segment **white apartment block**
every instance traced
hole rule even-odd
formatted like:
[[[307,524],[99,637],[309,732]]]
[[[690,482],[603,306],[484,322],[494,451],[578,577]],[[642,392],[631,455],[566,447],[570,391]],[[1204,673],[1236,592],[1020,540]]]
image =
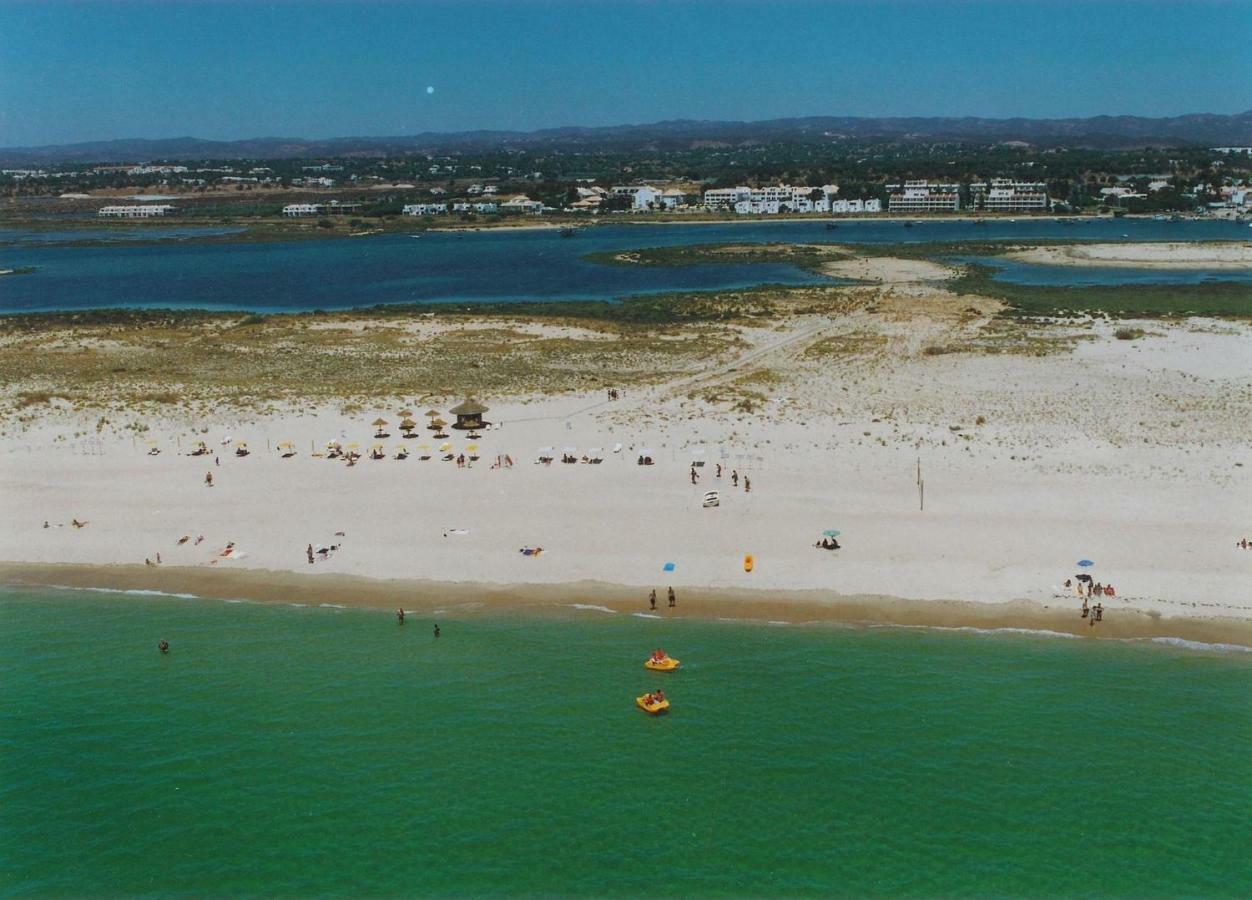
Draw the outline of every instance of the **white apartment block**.
[[[612,187],[611,192],[614,197],[626,197],[631,199],[633,210],[646,210],[656,208],[661,205],[662,192],[650,186],[641,185]]]
[[[971,204],[974,208],[994,212],[1045,210],[1051,207],[1046,184],[1041,182],[1022,182],[1009,179],[991,179],[989,183],[975,183],[970,185],[970,196]]]
[[[98,216],[103,217],[130,218],[141,218],[162,217],[175,210],[175,206],[163,204],[164,205],[112,205],[103,207],[98,210]]]
[[[524,195],[518,195],[499,205],[499,212],[505,212],[531,214],[537,215],[541,213],[544,205],[540,202],[529,198]]]
[[[491,202],[478,202],[472,203],[465,201],[458,201],[451,204],[451,211],[454,213],[466,213],[493,214],[498,212],[498,204]],[[411,214],[407,212],[410,207],[405,207],[406,214]],[[411,213],[416,215],[421,213]]]
[[[844,212],[869,212],[861,201],[840,201],[834,199],[839,189],[837,185],[829,184],[818,188],[802,186],[780,185],[752,188],[744,186],[709,190],[704,193],[704,206],[710,209],[732,209],[741,214],[815,213]]]
[[[402,215],[416,216],[439,215],[446,214],[449,210],[449,205],[446,203],[424,203],[420,204],[409,204],[402,207]]]
[[[846,214],[881,213],[881,201],[876,198],[865,200],[858,199],[852,200],[844,199],[832,200],[830,206],[830,213]]]
[[[888,211],[914,213],[958,211],[960,208],[960,200],[959,185],[954,183],[933,183],[923,180],[908,180],[901,184],[888,184]]]
[[[324,204],[306,203],[292,203],[284,206],[282,213],[284,217],[316,216],[320,214],[324,208]]]

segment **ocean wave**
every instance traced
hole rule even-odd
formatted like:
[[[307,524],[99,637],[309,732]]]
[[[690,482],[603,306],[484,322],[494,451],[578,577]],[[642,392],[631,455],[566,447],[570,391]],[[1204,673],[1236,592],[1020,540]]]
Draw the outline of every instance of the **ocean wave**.
[[[632,614],[635,617],[649,619],[662,619],[662,616],[648,613],[637,612]]]
[[[51,588],[61,590],[114,594],[132,596],[146,596],[169,597],[181,599],[204,599],[198,595],[188,593],[170,592],[148,589],[116,589],[100,587],[78,587],[62,585],[50,585]]]
[[[1146,639],[1153,643],[1177,647],[1190,650],[1225,652],[1252,653],[1252,647],[1242,645],[1223,643],[1213,643],[1197,641],[1177,637],[1164,636]],[[1130,639],[1140,641],[1144,639]]]
[[[345,605],[329,603],[323,603],[319,604],[320,608],[347,609]]]
[[[910,625],[905,624],[878,624],[869,626],[874,629],[897,629],[986,634],[1015,634],[1054,638],[1079,639],[1080,635],[1046,629],[1035,629],[1019,627],[1009,627],[987,628],[971,626]]]
[[[616,614],[617,611],[607,607],[593,604],[585,604],[574,603],[566,605],[572,608],[583,610],[604,612],[610,614]]]

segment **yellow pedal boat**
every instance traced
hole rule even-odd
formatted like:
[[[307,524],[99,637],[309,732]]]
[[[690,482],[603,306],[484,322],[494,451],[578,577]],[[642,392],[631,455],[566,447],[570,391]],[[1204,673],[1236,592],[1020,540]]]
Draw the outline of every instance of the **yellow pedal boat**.
[[[667,699],[657,701],[654,699],[649,703],[649,695],[643,695],[636,698],[637,706],[650,714],[655,715],[669,711],[670,705]]]
[[[659,661],[649,658],[644,665],[649,670],[666,672],[675,670],[680,667],[680,660],[671,657],[667,657]]]

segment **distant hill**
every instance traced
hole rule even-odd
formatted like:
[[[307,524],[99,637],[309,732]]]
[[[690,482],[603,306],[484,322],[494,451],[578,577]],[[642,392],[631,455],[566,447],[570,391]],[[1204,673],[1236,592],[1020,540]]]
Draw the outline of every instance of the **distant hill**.
[[[151,140],[132,139],[34,147],[0,149],[0,163],[11,166],[85,162],[118,163],[156,160],[267,159],[397,155],[409,152],[444,152],[457,150],[526,149],[609,150],[679,149],[720,144],[736,145],[747,142],[859,140],[956,141],[982,144],[1017,140],[1044,147],[1063,146],[1113,149],[1152,146],[1252,146],[1252,115],[1251,111],[1233,115],[1195,114],[1166,118],[1121,116],[1063,119],[1047,119],[803,117],[750,122],[675,120],[647,124],[594,127],[566,127],[525,132],[485,131],[422,134],[399,137],[349,137],[320,140],[268,137],[234,141],[211,141],[188,137]]]

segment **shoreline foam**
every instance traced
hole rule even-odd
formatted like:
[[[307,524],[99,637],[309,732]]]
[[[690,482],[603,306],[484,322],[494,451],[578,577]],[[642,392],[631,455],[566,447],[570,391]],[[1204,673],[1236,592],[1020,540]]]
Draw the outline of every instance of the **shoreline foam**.
[[[908,627],[976,633],[1016,633],[1102,640],[1140,641],[1193,649],[1252,650],[1252,621],[1230,618],[1167,617],[1125,608],[1093,627],[1072,609],[1022,599],[993,603],[958,600],[910,600],[882,595],[843,595],[828,591],[771,591],[683,588],[678,609],[647,610],[646,597],[638,588],[597,582],[500,585],[471,582],[444,582],[337,575],[309,575],[268,570],[211,570],[175,566],[44,564],[1,563],[0,586],[53,588],[172,598],[273,603],[340,609],[352,608],[392,610],[401,605],[409,615],[433,614],[518,613],[568,617],[586,613],[628,613],[639,618],[798,624],[836,624],[870,628]]]

